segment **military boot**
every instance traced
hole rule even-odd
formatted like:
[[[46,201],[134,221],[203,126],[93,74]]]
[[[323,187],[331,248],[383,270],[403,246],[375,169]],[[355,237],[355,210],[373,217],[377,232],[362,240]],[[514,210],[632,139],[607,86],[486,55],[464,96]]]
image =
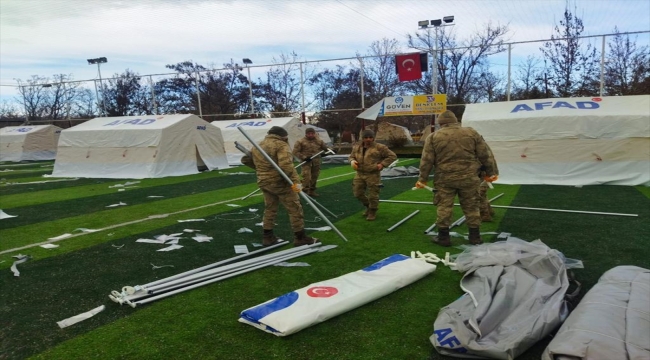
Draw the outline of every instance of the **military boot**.
[[[262,245],[265,247],[277,244],[279,242],[277,237],[274,234],[272,229],[270,230],[264,229],[263,232],[263,241]]]
[[[362,215],[364,218],[367,217],[368,213],[368,207],[367,205],[363,205],[365,206],[365,210],[362,214]]]
[[[302,230],[294,233],[294,247],[296,247],[306,245],[311,245],[315,243],[319,242],[319,240],[306,235],[304,229]]]
[[[478,228],[469,228],[469,234],[468,239],[471,245],[479,245],[483,243],[483,242],[480,235],[480,229]]]
[[[432,242],[433,242],[441,246],[448,247],[452,245],[451,242],[449,228],[440,228],[437,235],[433,237]]]
[[[369,221],[373,221],[376,219],[376,215],[377,209],[371,209],[369,208],[367,212],[367,215],[366,220]]]

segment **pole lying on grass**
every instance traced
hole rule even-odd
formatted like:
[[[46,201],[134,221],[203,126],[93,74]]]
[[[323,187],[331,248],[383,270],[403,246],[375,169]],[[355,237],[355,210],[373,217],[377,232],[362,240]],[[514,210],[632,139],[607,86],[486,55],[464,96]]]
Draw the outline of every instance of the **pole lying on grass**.
[[[256,148],[265,158],[278,172],[289,184],[293,185],[292,181],[282,170],[258,144],[254,142],[242,127],[236,127]],[[323,213],[314,204],[311,200],[304,192],[300,191],[299,194],[314,210],[327,224],[331,226],[334,231],[346,242],[348,241],[345,237]]]
[[[122,292],[112,291],[108,298],[121,305],[125,303],[130,305],[135,300],[171,291],[172,290],[185,287],[199,282],[203,282],[210,279],[232,273],[264,263],[282,258],[283,259],[305,251],[323,245],[320,243],[294,248],[235,263],[197,273],[187,275],[187,276],[153,286],[149,288],[141,287],[137,289],[133,287],[123,287]],[[187,274],[185,273],[179,275]]]
[[[619,216],[638,217],[638,214],[619,213],[599,212],[585,211],[573,210],[555,209],[545,208],[523,207],[514,206],[494,205],[490,205],[495,208],[516,209],[529,210],[546,211],[557,212],[578,213],[582,214],[603,215]],[[394,203],[415,204],[434,205],[430,202],[412,201],[391,200],[379,200],[379,202]],[[460,204],[455,203],[454,206],[459,206]]]
[[[326,208],[321,204],[314,199],[315,198],[310,197],[311,201],[315,204],[319,206],[324,210],[328,212],[328,213],[336,218],[338,218],[338,216],[333,213]],[[308,194],[307,196],[309,196]]]
[[[128,302],[129,305],[134,308],[138,305],[142,305],[151,302],[167,297],[199,287],[230,278],[265,267],[269,266],[288,260],[305,255],[313,253],[318,251],[318,249],[314,249],[308,248],[303,251],[277,258],[261,264],[243,269],[226,275],[214,278],[198,283],[167,292],[137,301],[133,302]]]
[[[392,231],[393,230],[420,212],[420,210],[417,210],[415,211],[386,230],[388,232]]]

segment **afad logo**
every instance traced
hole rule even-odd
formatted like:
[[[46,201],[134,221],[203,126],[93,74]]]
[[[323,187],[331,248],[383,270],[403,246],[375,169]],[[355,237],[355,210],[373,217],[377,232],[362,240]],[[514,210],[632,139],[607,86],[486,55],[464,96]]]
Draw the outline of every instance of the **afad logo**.
[[[593,109],[597,109],[601,106],[597,103],[603,100],[601,98],[592,98],[591,101],[577,101],[572,103],[565,101],[560,101],[554,102],[550,101],[544,102],[534,103],[534,108],[533,108],[527,104],[519,104],[515,106],[511,113],[516,113],[520,111],[532,111],[543,110],[547,108],[551,108],[554,109],[558,108],[579,109],[584,109],[589,110]]]
[[[267,124],[267,122],[269,122],[272,120],[268,120],[266,121],[253,121],[234,123],[227,126],[225,127],[227,128],[231,128],[243,126],[258,127],[263,126]]]
[[[337,294],[339,290],[334,287],[324,286],[317,286],[315,287],[309,288],[306,292],[308,296],[318,298],[326,298],[331,297]]]
[[[104,125],[105,126],[113,126],[125,124],[138,125],[147,125],[155,122],[157,120],[155,119],[147,119],[138,118],[134,119],[131,119],[115,120],[111,122]]]

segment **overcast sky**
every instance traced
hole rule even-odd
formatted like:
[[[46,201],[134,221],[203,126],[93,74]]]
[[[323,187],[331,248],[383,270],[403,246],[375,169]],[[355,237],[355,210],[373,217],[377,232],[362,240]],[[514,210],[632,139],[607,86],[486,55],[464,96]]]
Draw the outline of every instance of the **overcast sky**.
[[[34,75],[50,77],[55,74],[72,74],[75,80],[97,79],[97,66],[88,66],[87,58],[107,57],[109,62],[101,66],[102,77],[109,77],[128,68],[142,75],[172,72],[165,65],[191,60],[203,65],[220,67],[231,59],[240,62],[243,57],[250,58],[255,65],[269,64],[282,53],[296,52],[303,61],[354,57],[357,52],[365,54],[371,42],[385,38],[395,38],[403,44],[403,51],[408,52],[404,35],[416,33],[418,20],[435,19],[450,15],[456,16],[454,30],[461,39],[481,28],[489,21],[510,26],[510,42],[550,38],[555,25],[562,17],[566,0],[392,0],[262,0],[0,0],[0,86],[0,96],[5,97],[14,93],[15,79],[27,79]],[[616,25],[621,32],[650,30],[650,0],[569,0],[570,6],[585,23],[584,36],[611,33]],[[645,44],[650,43],[650,34],[641,34],[638,39]],[[513,51],[522,56],[521,45]],[[533,51],[541,45],[528,45]]]

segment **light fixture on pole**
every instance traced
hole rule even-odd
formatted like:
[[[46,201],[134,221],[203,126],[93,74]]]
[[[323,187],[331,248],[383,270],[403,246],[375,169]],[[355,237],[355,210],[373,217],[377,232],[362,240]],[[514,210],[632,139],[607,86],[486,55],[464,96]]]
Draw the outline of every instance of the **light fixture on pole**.
[[[446,16],[441,19],[430,20],[426,20],[418,21],[418,25],[420,29],[434,28],[434,48],[433,52],[432,79],[432,92],[434,95],[437,94],[437,79],[438,63],[437,59],[438,45],[438,28],[445,26],[453,26],[454,16]]]
[[[105,105],[104,92],[102,86],[102,82],[100,66],[103,63],[107,63],[107,58],[105,57],[98,57],[100,58],[87,59],[89,65],[92,65],[97,64],[100,84],[100,88],[102,88],[102,115],[106,116],[105,115]],[[98,98],[97,87],[96,89],[96,95]]]
[[[254,115],[254,103],[252,91],[252,82],[250,73],[250,69],[249,65],[253,63],[252,62],[249,58],[243,58],[243,62],[246,66],[248,75],[249,87],[250,107],[250,113]]]

